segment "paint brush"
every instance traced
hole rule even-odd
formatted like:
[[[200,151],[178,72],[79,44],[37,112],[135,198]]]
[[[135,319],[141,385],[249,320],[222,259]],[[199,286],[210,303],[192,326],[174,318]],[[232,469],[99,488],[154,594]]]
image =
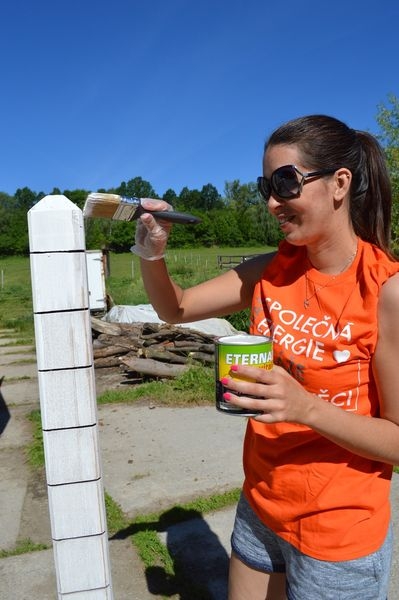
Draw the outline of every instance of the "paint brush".
[[[138,219],[142,214],[147,213],[151,214],[156,218],[179,224],[195,224],[201,221],[198,217],[185,213],[170,211],[156,211],[145,209],[141,204],[141,199],[137,197],[128,198],[116,194],[106,193],[90,193],[87,197],[83,210],[83,216],[91,218],[104,218],[125,221],[130,221]]]

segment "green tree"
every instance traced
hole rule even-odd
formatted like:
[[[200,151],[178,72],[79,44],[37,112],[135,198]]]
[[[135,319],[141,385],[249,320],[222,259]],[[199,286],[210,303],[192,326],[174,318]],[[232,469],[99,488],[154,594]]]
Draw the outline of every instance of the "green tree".
[[[255,182],[241,184],[239,180],[235,180],[225,183],[225,202],[229,209],[238,215],[238,220],[244,245],[257,244],[265,245],[276,246],[282,238],[282,235],[277,220],[269,212],[266,204],[260,196]]]
[[[264,201],[261,201],[255,208],[257,227],[257,234],[255,238],[256,243],[265,244],[271,246],[277,246],[279,242],[283,237],[280,227],[276,218],[270,214]]]
[[[209,183],[202,187],[200,194],[200,205],[195,207],[196,208],[207,211],[224,207],[223,206],[223,202],[221,197],[216,187]]]
[[[238,213],[230,208],[226,208],[213,211],[210,216],[210,230],[212,233],[214,246],[225,246],[238,247],[244,245],[246,240],[246,236],[243,233]]]
[[[176,192],[172,189],[168,189],[163,195],[163,199],[171,205],[172,205],[174,209],[176,208],[177,196]]]
[[[251,182],[242,185],[239,180],[225,183],[225,201],[230,210],[237,214],[239,227],[241,232],[241,238],[245,244],[260,243],[266,243],[264,226],[267,216],[264,211],[261,214],[263,218],[259,221],[260,211],[260,201],[256,183]]]
[[[111,224],[110,231],[109,242],[107,246],[111,250],[117,252],[128,252],[130,248],[134,242],[135,226],[135,222],[119,221],[111,221],[110,224]]]
[[[0,192],[0,255],[15,254],[14,241],[14,237],[15,233],[12,230],[11,224],[13,211],[15,211],[15,199],[4,192]]]
[[[177,204],[176,208],[179,210],[186,211],[191,213],[194,209],[200,207],[202,202],[201,199],[201,192],[195,189],[191,190],[187,187],[184,187],[181,191],[177,199]]]
[[[81,189],[78,189],[74,190],[64,190],[62,193],[65,196],[72,202],[76,205],[81,209],[83,209],[86,199],[89,193],[89,191]],[[59,195],[61,192],[58,191]],[[53,193],[55,193],[54,190]]]
[[[389,170],[391,178],[393,195],[392,224],[392,245],[394,250],[399,254],[399,100],[394,94],[389,94],[387,104],[380,104],[378,108],[378,113],[376,119],[380,129],[378,137],[385,150]]]
[[[2,240],[0,244],[0,254],[28,254],[29,250],[28,228],[27,221],[27,213],[36,203],[41,198],[43,194],[37,194],[27,187],[17,189],[13,198],[8,200],[8,207],[7,214],[1,224],[1,229],[0,236]]]
[[[33,207],[38,200],[38,195],[27,187],[21,189],[17,189],[14,197],[15,199],[15,204],[16,208],[26,212]]]
[[[89,218],[84,221],[85,230],[86,248],[89,249],[108,249],[109,247],[113,222],[107,219],[97,219]]]
[[[158,197],[156,193],[150,183],[144,180],[140,177],[136,177],[126,182],[122,182],[116,192],[118,194],[125,197],[154,198]]]

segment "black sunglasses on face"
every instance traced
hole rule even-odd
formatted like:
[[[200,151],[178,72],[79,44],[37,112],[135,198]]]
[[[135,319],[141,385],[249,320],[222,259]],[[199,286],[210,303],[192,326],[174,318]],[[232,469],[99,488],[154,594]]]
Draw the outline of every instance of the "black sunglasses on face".
[[[277,168],[271,175],[270,180],[262,176],[257,178],[258,189],[263,198],[268,201],[273,191],[278,198],[286,200],[292,199],[300,195],[306,179],[311,178],[324,176],[335,172],[338,168],[331,168],[307,173],[303,173],[294,165],[288,165]],[[298,175],[302,178],[298,181]]]

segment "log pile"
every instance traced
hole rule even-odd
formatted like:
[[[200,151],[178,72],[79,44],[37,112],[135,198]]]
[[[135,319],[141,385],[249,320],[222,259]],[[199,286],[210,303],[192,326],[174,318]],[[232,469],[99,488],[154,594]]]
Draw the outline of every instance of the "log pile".
[[[139,377],[154,378],[174,378],[182,374],[193,364],[200,364],[210,366],[214,365],[214,344],[216,336],[204,333],[188,328],[156,323],[109,323],[91,316],[91,323],[93,338],[94,369],[103,369],[113,367],[121,367],[125,372],[136,373]]]

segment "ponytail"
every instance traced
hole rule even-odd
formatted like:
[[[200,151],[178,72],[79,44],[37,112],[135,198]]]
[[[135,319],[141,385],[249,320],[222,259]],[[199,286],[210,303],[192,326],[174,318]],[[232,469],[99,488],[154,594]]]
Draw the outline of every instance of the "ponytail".
[[[390,248],[392,195],[390,179],[383,151],[375,138],[367,132],[356,131],[356,135],[359,141],[361,157],[357,168],[353,172],[353,177],[350,202],[350,213],[355,232],[364,240],[371,242],[383,250],[390,256],[392,256]]]

